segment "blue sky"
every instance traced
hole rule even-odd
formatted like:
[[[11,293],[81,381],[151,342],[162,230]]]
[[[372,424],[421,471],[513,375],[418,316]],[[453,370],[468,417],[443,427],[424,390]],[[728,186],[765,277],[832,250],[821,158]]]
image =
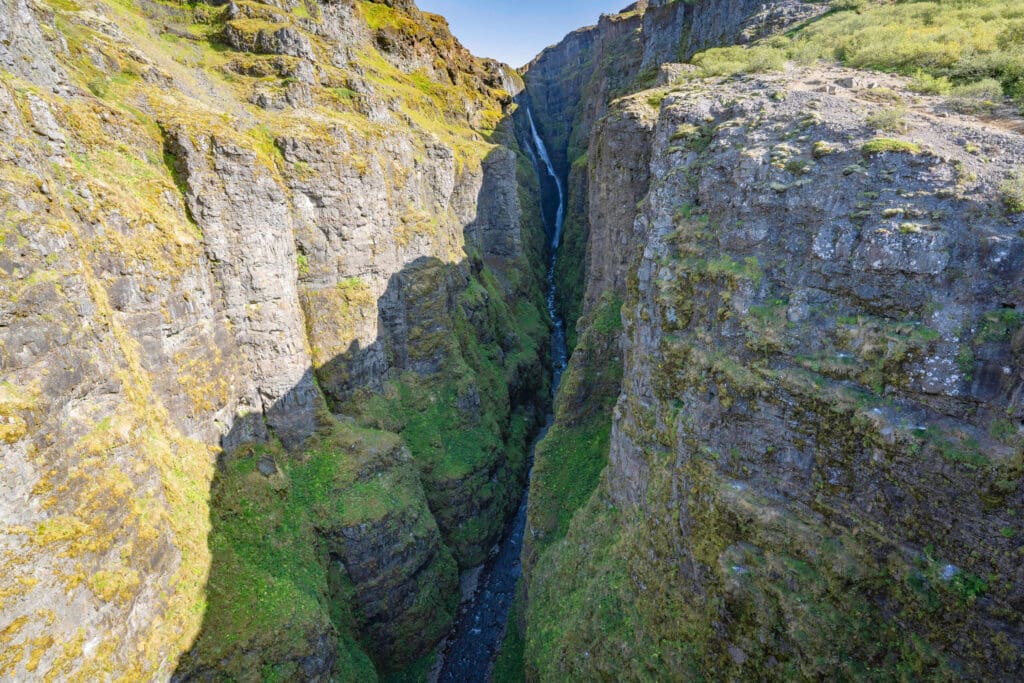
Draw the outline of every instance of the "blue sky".
[[[417,5],[422,10],[444,15],[449,21],[453,32],[469,50],[478,56],[495,58],[516,67],[523,66],[545,47],[556,43],[567,33],[583,26],[595,24],[601,13],[618,12],[633,0],[417,0]]]

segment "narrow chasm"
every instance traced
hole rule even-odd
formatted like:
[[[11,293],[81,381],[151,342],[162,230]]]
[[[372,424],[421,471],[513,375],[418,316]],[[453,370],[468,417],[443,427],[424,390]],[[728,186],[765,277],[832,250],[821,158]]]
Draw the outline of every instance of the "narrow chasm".
[[[491,678],[491,670],[501,647],[522,572],[521,551],[526,526],[529,486],[524,489],[517,512],[500,542],[492,551],[487,562],[473,578],[476,584],[469,599],[464,602],[448,636],[440,648],[431,680],[459,682]],[[546,285],[547,310],[552,321],[551,346],[551,395],[557,394],[562,374],[566,367],[568,355],[564,322],[557,306],[558,295],[556,274],[566,206],[566,195],[563,183],[556,171],[544,141],[537,129],[528,105],[524,108],[529,129],[525,147],[529,152],[541,187],[550,186],[554,188],[554,206],[544,206],[545,227],[548,238]],[[546,436],[554,420],[553,403],[543,427],[532,443],[529,456],[531,465],[536,447]]]

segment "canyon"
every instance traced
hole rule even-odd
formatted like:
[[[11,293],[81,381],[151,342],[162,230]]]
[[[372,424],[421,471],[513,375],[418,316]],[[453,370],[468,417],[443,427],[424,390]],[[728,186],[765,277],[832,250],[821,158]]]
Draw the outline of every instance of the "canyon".
[[[565,37],[520,70],[469,54],[439,16],[419,11],[412,0],[227,1],[3,0],[0,6],[0,454],[0,678],[14,680],[1019,680],[1024,674],[1024,128],[1023,37],[1012,2],[928,3],[643,0]],[[931,69],[919,28],[966,21],[990,58],[981,66],[962,55]],[[861,57],[872,39],[913,57]]]

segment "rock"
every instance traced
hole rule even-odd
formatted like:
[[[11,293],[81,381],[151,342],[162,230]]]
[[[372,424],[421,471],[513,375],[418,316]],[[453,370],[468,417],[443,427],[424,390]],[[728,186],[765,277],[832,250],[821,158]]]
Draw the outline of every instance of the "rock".
[[[257,465],[259,471],[263,476],[269,477],[277,473],[278,471],[276,464],[272,458],[264,456],[260,459]]]
[[[7,216],[0,315],[0,470],[1,630],[6,628],[4,676],[98,679],[116,672],[142,679],[238,678],[258,672],[326,681],[338,670],[372,672],[368,650],[384,670],[423,655],[444,635],[458,597],[456,559],[474,564],[493,545],[525,482],[524,436],[544,412],[542,328],[512,335],[516,315],[543,320],[540,277],[535,279],[526,255],[540,237],[536,203],[518,191],[516,130],[507,114],[520,79],[499,63],[473,58],[439,22],[425,20],[411,3],[391,3],[416,29],[392,36],[398,51],[381,55],[356,3],[222,2],[199,5],[143,1],[113,13],[104,3],[64,3],[55,14],[22,0],[0,3],[0,177],[0,210]],[[459,477],[435,477],[405,449],[375,453],[332,501],[384,477],[400,477],[403,495],[379,518],[374,504],[357,499],[345,509],[364,512],[358,521],[260,530],[269,553],[293,543],[307,549],[329,541],[337,563],[302,568],[319,587],[263,633],[245,630],[279,603],[237,604],[217,615],[203,614],[207,575],[213,585],[272,586],[278,599],[291,583],[235,558],[223,526],[234,506],[280,505],[292,493],[312,447],[340,424],[352,429],[360,407],[402,378],[476,415],[480,443]],[[436,111],[437,129],[400,125],[420,78],[389,70],[392,85],[367,78],[367,54],[375,59],[429,66],[428,79],[457,105]],[[235,457],[250,458],[243,488],[220,498]],[[224,74],[212,74],[196,55],[223,38]],[[171,26],[186,42],[172,59],[166,41],[136,41]],[[333,607],[371,614],[373,619],[338,628],[330,621]],[[61,64],[82,59],[90,66],[87,84],[76,65],[72,97]],[[346,421],[330,414],[359,393]],[[477,131],[501,123],[492,145]],[[74,56],[66,49],[63,30],[75,32]],[[336,462],[351,463],[352,452],[338,446]],[[486,288],[489,310],[474,304]],[[222,37],[208,29],[225,20]]]

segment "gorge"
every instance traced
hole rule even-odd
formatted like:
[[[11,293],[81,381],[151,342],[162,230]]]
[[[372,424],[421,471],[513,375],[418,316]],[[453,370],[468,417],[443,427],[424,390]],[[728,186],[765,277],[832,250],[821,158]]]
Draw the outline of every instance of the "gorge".
[[[420,11],[412,0],[0,0],[0,681],[1021,680],[1024,670],[1024,14],[1016,0],[642,0],[568,35],[519,70],[465,51],[442,17]]]

